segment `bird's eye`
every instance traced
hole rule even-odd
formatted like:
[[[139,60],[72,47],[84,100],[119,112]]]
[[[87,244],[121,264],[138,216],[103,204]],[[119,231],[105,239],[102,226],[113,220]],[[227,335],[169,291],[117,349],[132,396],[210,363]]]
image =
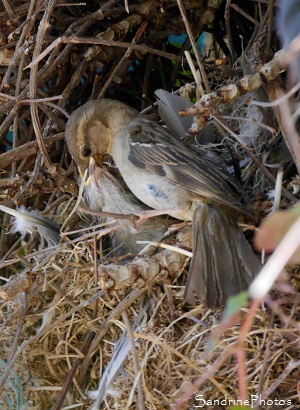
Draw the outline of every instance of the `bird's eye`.
[[[87,158],[91,156],[92,154],[92,149],[90,145],[85,145],[82,150],[82,153],[83,157]]]

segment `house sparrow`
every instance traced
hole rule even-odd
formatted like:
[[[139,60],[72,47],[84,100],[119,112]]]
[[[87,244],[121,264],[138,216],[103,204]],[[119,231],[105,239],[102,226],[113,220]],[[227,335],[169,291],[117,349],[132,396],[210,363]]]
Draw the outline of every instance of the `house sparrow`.
[[[105,168],[98,166],[91,156],[89,166],[89,176],[84,188],[83,194],[88,206],[92,209],[110,213],[121,214],[131,214],[149,209],[138,201],[136,197],[129,192],[127,192],[120,182],[109,172]],[[146,241],[155,242],[160,241],[166,230],[166,225],[162,219],[149,220],[137,229],[130,220],[116,219],[120,226],[118,229],[111,232],[110,237],[113,253],[116,256],[122,256],[128,254],[138,254],[145,246],[145,244],[137,244],[136,241]],[[109,217],[106,221],[115,220],[115,218]]]
[[[240,199],[229,176],[220,164],[208,157],[198,155],[181,141],[175,138],[155,122],[149,120],[127,105],[115,100],[104,99],[97,101],[91,101],[74,111],[68,121],[66,128],[66,137],[70,153],[81,169],[87,168],[91,156],[100,164],[105,155],[111,155],[129,189],[141,201],[150,207],[159,210],[168,209],[168,214],[178,219],[189,221],[193,220],[193,257],[184,298],[190,303],[195,303],[194,293],[198,294],[200,302],[205,302],[210,308],[224,304],[228,296],[246,289],[253,276],[260,270],[260,264],[238,226],[236,212],[243,212]]]

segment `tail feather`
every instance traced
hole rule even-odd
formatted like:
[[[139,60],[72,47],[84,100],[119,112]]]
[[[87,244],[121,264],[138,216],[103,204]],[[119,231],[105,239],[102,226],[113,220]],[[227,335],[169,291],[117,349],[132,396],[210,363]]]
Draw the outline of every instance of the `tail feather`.
[[[226,216],[223,212],[212,205],[203,204],[195,210],[193,221],[193,252],[194,256],[191,263],[188,281],[186,287],[185,298],[188,303],[195,304],[195,292],[198,296],[200,301],[206,303],[208,307],[217,307],[226,303],[227,298],[239,292],[247,289],[254,276],[259,272],[261,265],[259,260],[251,248],[239,227],[234,222],[231,218]]]

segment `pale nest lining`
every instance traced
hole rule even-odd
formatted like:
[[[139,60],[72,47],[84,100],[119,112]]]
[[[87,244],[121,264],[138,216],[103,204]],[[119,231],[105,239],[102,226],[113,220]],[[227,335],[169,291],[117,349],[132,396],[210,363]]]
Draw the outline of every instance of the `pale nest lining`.
[[[53,407],[62,391],[64,385],[68,390],[63,406],[80,405],[84,408],[100,403],[98,409],[109,409],[116,405],[125,408],[130,402],[134,408],[138,408],[137,385],[141,385],[145,407],[154,410],[167,408],[187,392],[191,383],[200,377],[204,380],[198,391],[210,400],[225,396],[233,398],[237,395],[238,381],[237,364],[233,357],[237,351],[236,343],[241,334],[241,324],[248,315],[247,311],[220,335],[218,324],[221,318],[220,312],[209,311],[201,305],[193,309],[183,305],[186,259],[183,255],[163,250],[150,257],[138,258],[124,265],[94,265],[93,239],[73,244],[62,244],[55,249],[31,258],[31,266],[23,269],[23,274],[11,278],[7,285],[3,286],[1,296],[12,282],[21,283],[18,294],[9,294],[1,309],[3,320],[0,342],[4,358],[13,357],[14,364],[12,370],[21,380],[28,409],[49,406]],[[272,308],[278,311],[281,321],[289,322],[289,327],[281,327],[280,322],[272,323],[268,309],[257,310],[251,330],[245,335],[244,350],[244,364],[247,370],[247,383],[249,395],[256,394],[259,388],[266,397],[296,397],[295,375],[298,352],[298,345],[295,338],[298,327],[299,303],[295,303],[290,317],[291,304],[288,297],[282,306],[273,303]],[[124,324],[124,314],[128,316],[140,371],[136,371],[127,334],[128,326]],[[110,385],[98,389],[101,378],[108,365],[113,368]],[[205,353],[212,333],[218,342],[217,347],[210,356]],[[70,385],[65,383],[77,360],[78,364]],[[21,333],[16,346],[15,342],[21,322]],[[121,352],[116,356],[115,346],[118,342]],[[103,288],[113,288],[106,292]],[[11,388],[6,384],[6,392]]]

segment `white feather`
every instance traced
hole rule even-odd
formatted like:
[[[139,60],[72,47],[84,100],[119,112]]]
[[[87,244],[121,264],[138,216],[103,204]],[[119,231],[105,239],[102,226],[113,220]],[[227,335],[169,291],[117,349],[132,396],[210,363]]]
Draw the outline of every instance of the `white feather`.
[[[115,345],[114,353],[103,374],[97,391],[89,391],[88,396],[96,402],[92,405],[92,410],[98,410],[100,406],[106,395],[111,395],[115,396],[119,394],[119,392],[113,389],[110,389],[109,387],[123,363],[131,349],[131,344],[127,332],[125,332],[120,338]],[[138,333],[140,328],[145,322],[147,318],[146,310],[150,307],[148,302],[142,309],[140,313],[132,325],[133,333]]]
[[[56,245],[60,242],[60,237],[59,233],[60,229],[59,225],[52,221],[48,218],[44,217],[41,211],[35,210],[27,210],[24,206],[14,209],[7,207],[3,205],[0,205],[0,210],[7,213],[11,215],[15,218],[10,232],[15,233],[19,232],[23,238],[28,234],[32,234],[36,229],[44,242],[50,245]]]

